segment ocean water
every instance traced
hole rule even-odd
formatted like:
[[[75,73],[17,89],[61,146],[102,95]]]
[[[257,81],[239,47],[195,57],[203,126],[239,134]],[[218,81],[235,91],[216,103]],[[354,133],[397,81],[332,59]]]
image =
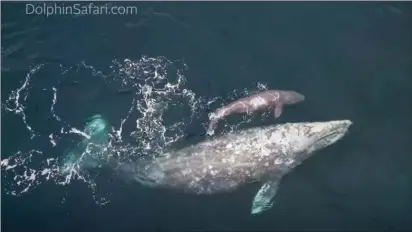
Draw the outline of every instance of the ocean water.
[[[7,232],[30,231],[181,231],[204,230],[208,231],[311,230],[411,230],[412,224],[412,7],[410,3],[362,2],[151,2],[104,4],[110,6],[134,6],[139,11],[132,15],[56,15],[26,14],[26,3],[1,2],[1,87],[2,230]],[[281,117],[275,120],[271,115],[235,116],[220,124],[221,131],[271,124],[288,122],[351,119],[354,124],[345,138],[309,159],[283,179],[273,208],[259,216],[250,216],[251,201],[260,184],[248,185],[232,193],[206,197],[182,194],[174,191],[152,189],[113,178],[110,172],[102,171],[86,179],[60,180],[56,175],[57,161],[82,138],[80,133],[86,119],[95,114],[104,115],[124,141],[136,144],[140,152],[150,152],[171,143],[182,146],[202,140],[208,112],[232,100],[263,88],[274,89],[292,89],[306,95],[303,103],[285,108]]]

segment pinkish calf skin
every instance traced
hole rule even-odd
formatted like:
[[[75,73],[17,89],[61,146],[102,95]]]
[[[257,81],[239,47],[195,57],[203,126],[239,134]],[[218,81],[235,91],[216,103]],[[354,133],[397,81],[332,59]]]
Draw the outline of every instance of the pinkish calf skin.
[[[283,106],[288,105],[295,104],[305,100],[305,96],[301,94],[294,91],[284,90],[267,90],[237,100],[217,109],[217,110],[209,115],[210,122],[207,133],[209,135],[214,135],[214,130],[219,120],[233,114],[251,114],[257,111],[261,111],[269,109],[274,111],[273,112],[276,119],[281,115]]]

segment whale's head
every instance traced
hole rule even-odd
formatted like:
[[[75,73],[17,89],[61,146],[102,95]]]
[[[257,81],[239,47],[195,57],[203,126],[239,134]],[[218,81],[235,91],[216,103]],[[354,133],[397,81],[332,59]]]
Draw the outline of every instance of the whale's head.
[[[309,154],[322,149],[333,144],[342,138],[348,131],[352,123],[350,120],[335,120],[337,121],[319,122],[315,122],[306,124],[301,130],[299,136],[301,137],[301,141],[298,148],[301,152]]]
[[[277,149],[278,153],[273,157],[277,170],[285,166],[287,171],[299,164],[309,157],[313,153],[333,144],[342,138],[348,131],[352,123],[350,120],[339,120],[335,121],[315,122],[293,123],[289,123],[270,128],[269,131],[271,134],[270,140]],[[276,193],[277,187],[282,176],[276,176],[278,178],[264,184],[256,195],[253,200],[251,212],[252,215],[257,215],[271,208],[274,203],[273,197]]]
[[[352,123],[350,120],[334,120],[336,121],[312,122],[288,123],[276,126],[269,129],[271,143],[275,146],[281,149],[282,153],[291,158],[294,159],[300,156],[307,156],[307,155],[331,145],[343,137],[348,131]]]
[[[283,104],[295,104],[301,102],[305,100],[305,96],[304,95],[299,93],[295,91],[282,91],[280,96],[282,100],[281,100]]]

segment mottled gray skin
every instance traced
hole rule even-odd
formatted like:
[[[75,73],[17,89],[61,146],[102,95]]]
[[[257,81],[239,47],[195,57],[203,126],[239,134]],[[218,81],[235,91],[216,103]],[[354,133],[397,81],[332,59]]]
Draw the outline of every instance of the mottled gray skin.
[[[345,135],[352,122],[348,120],[335,121],[298,123],[289,123],[258,128],[254,128],[225,134],[189,147],[166,153],[161,157],[151,161],[139,162],[135,164],[118,164],[115,168],[120,171],[127,172],[130,177],[142,184],[153,187],[177,189],[176,190],[198,194],[212,194],[232,191],[243,185],[253,182],[269,180],[278,180],[287,173],[306,159],[314,152],[334,143]]]
[[[267,110],[272,110],[275,117],[276,118],[280,117],[284,105],[288,105],[295,104],[304,100],[306,98],[301,94],[294,91],[280,90],[267,90],[237,100],[217,109],[217,110],[209,115],[210,122],[207,133],[210,135],[212,135],[217,124],[219,120],[233,114],[252,114],[253,112]]]

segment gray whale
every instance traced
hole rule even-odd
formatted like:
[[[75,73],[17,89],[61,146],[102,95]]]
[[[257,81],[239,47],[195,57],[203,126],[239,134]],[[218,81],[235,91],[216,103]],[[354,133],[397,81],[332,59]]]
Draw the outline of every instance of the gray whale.
[[[284,105],[289,105],[296,104],[305,100],[305,96],[297,92],[290,90],[268,90],[257,93],[248,96],[234,101],[218,109],[214,112],[209,115],[210,122],[207,131],[208,135],[214,135],[214,130],[217,125],[218,121],[230,115],[235,114],[252,114],[253,112],[260,111],[268,109],[273,110],[274,117],[276,118],[280,117]]]
[[[282,177],[317,151],[335,143],[345,135],[352,124],[351,120],[338,120],[334,121],[288,123],[248,129],[221,135],[182,149],[169,151],[157,158],[149,160],[142,160],[136,163],[120,163],[116,161],[109,162],[112,168],[143,185],[158,188],[168,188],[195,194],[214,194],[232,191],[248,183],[261,182],[262,186],[253,199],[251,214],[258,214],[272,207],[274,195],[275,196]]]

